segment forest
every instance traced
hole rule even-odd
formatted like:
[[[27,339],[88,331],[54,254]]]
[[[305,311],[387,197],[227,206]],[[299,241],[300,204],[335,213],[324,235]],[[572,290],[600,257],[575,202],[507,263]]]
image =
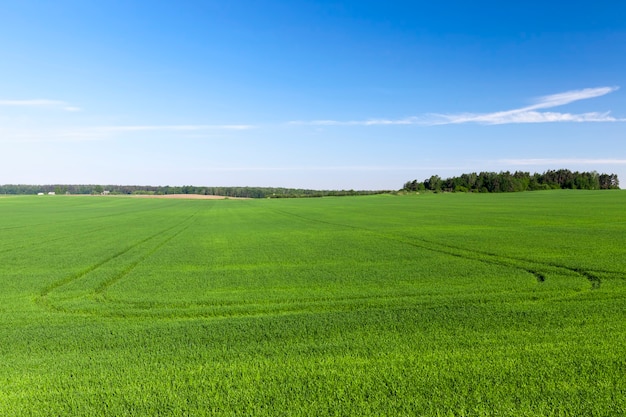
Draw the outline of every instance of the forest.
[[[619,181],[616,174],[600,174],[594,171],[590,172],[575,172],[565,169],[549,170],[541,174],[518,171],[512,173],[508,171],[502,172],[485,172],[464,174],[460,176],[443,179],[437,175],[433,175],[422,182],[415,180],[406,182],[403,187],[403,191],[466,192],[483,192],[488,193],[511,192],[557,189],[577,189],[592,190],[619,189]]]

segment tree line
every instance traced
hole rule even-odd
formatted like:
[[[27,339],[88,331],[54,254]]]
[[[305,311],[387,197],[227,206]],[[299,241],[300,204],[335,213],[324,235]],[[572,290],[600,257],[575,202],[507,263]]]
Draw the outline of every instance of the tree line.
[[[594,171],[590,172],[575,172],[565,169],[550,170],[540,174],[518,171],[512,173],[508,171],[500,172],[486,172],[463,174],[461,176],[442,179],[438,175],[434,175],[422,182],[415,180],[406,182],[403,187],[403,191],[417,191],[476,192],[511,192],[556,189],[582,189],[586,190],[619,189],[619,181],[616,174],[600,174]]]
[[[510,192],[555,189],[579,189],[594,190],[619,188],[619,181],[616,174],[600,174],[596,172],[572,172],[566,169],[547,171],[541,174],[518,171],[514,172],[485,172],[464,174],[460,176],[443,179],[437,175],[433,175],[421,182],[414,180],[406,182],[401,191],[489,192]],[[23,195],[54,192],[56,194],[98,195],[102,194],[125,195],[139,194],[145,195],[193,194],[251,198],[290,198],[365,195],[393,193],[389,190],[320,190],[274,187],[218,187],[185,185],[181,186],[102,185],[94,184],[89,185],[65,184],[31,185],[27,184],[0,184],[0,194]]]
[[[30,195],[42,193],[46,194],[52,192],[57,194],[94,195],[108,194],[115,195],[153,195],[186,194],[214,195],[218,196],[252,198],[285,198],[366,195],[387,193],[391,191],[349,190],[318,190],[274,187],[215,187],[186,185],[180,186],[150,186],[128,185],[86,185],[60,184],[38,185],[15,184],[0,185],[0,194],[21,195]]]

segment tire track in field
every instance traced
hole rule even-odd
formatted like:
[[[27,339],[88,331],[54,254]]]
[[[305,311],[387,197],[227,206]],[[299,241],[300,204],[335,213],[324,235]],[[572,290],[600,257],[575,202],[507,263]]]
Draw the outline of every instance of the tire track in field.
[[[106,264],[122,256],[132,250],[177,228],[183,225],[182,229],[177,232],[172,236],[166,238],[164,242],[158,245],[157,249],[161,247],[171,239],[179,234],[190,226],[190,224],[184,226],[185,224],[190,222],[192,218],[196,217],[197,212],[175,224],[136,242],[118,251],[96,263],[78,272],[44,287],[36,299],[37,302],[47,307],[57,310],[54,305],[49,302],[48,297],[53,291],[56,291],[63,287],[84,277]],[[147,257],[142,257],[140,261],[132,264],[133,268]],[[103,285],[102,292],[106,289],[108,285]],[[116,281],[112,281],[110,285]]]
[[[94,292],[96,294],[102,294],[111,286],[123,278],[127,275],[141,263],[156,253],[160,249],[172,240],[189,228],[192,224],[187,224],[187,225],[178,230],[140,257],[119,273],[112,277],[106,280],[97,287]]]
[[[142,210],[133,210],[116,213],[108,213],[95,216],[87,217],[78,219],[64,220],[54,219],[54,223],[57,225],[70,224],[76,223],[84,221],[91,221],[95,219],[99,219],[106,218],[122,216],[129,214],[141,212],[145,212],[158,209],[162,207],[155,207]],[[35,228],[39,226],[47,226],[51,223],[48,220],[47,222],[31,223],[20,225],[8,226],[4,227],[0,227],[0,231],[20,229]],[[90,210],[93,206],[81,206],[80,209],[83,210]]]
[[[582,277],[590,282],[592,291],[601,287],[601,279],[594,271],[557,264],[507,256],[474,249],[468,249],[422,238],[379,232],[365,227],[333,222],[312,218],[291,212],[277,209],[273,209],[273,211],[286,216],[294,217],[309,223],[319,223],[367,232],[379,237],[427,250],[465,259],[491,264],[515,268],[531,274],[535,277],[538,283],[546,282],[546,269],[556,269],[566,273]],[[520,264],[525,262],[525,266]]]
[[[328,297],[313,297],[268,303],[260,301],[237,301],[219,302],[207,301],[179,302],[129,301],[113,300],[103,297],[106,303],[98,305],[94,304],[71,310],[52,306],[55,310],[70,313],[97,316],[102,316],[125,319],[129,318],[180,319],[186,319],[209,318],[213,319],[238,318],[300,314],[371,310],[378,308],[388,309],[390,304],[397,308],[402,308],[406,305],[414,306],[417,299],[421,307],[434,307],[449,304],[447,297],[433,294],[388,294],[382,295],[377,293],[368,295],[354,296]]]
[[[98,231],[103,230],[107,228],[107,226],[101,226],[96,228],[95,228],[84,231],[80,233],[73,234],[67,234],[63,236],[58,236],[51,238],[43,240],[36,240],[33,244],[33,240],[21,240],[16,246],[12,243],[5,246],[12,246],[0,249],[0,254],[2,254],[18,250],[25,249],[31,249],[43,246],[51,242],[60,241],[72,238],[91,234]]]
[[[601,281],[596,271],[579,268],[571,267],[551,262],[542,262],[520,257],[513,257],[501,255],[491,252],[480,250],[472,249],[471,253],[477,253],[488,257],[492,257],[496,259],[503,259],[513,261],[520,261],[528,264],[546,267],[546,266],[564,270],[587,279],[591,284],[591,289],[597,289],[601,286]],[[458,246],[431,241],[424,239],[419,239],[425,242],[428,242],[454,250],[471,252],[468,249]],[[526,271],[533,273],[537,278],[538,282],[545,282],[546,277],[541,271],[528,269]],[[606,273],[615,273],[610,271],[600,271]]]
[[[39,247],[51,242],[62,240],[85,235],[108,228],[105,225],[76,234],[67,234],[63,236],[59,236],[55,231],[56,236],[45,240],[38,240],[34,242],[27,240],[22,240],[16,243],[20,246],[15,246],[15,242],[13,242],[0,246],[0,254],[10,252],[21,249],[28,248]],[[146,209],[125,211],[120,213],[105,214],[78,219],[61,221],[55,220],[54,224],[57,226],[62,225],[72,225],[79,224],[83,222],[91,222],[96,219],[101,220],[116,217],[147,213],[151,211],[160,210],[171,207],[173,204],[161,207],[155,207]],[[23,229],[32,229],[41,226],[48,226],[51,224],[49,223],[38,223],[0,228],[0,231],[4,230]],[[88,211],[88,206],[82,208]],[[64,229],[67,230],[69,226]]]

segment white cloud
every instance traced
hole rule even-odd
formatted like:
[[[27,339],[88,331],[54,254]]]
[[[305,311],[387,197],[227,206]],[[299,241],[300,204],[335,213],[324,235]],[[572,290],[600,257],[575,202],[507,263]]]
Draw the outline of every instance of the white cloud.
[[[94,130],[105,132],[121,132],[154,131],[189,131],[212,130],[247,130],[255,127],[251,125],[124,125],[120,126],[103,126],[94,128]]]
[[[68,103],[64,101],[44,99],[32,99],[28,100],[0,100],[0,106],[17,107],[32,107],[60,109],[66,111],[78,111],[82,110],[79,107],[73,106]]]
[[[435,115],[433,115],[433,119],[428,124],[434,125],[474,123],[483,124],[494,124],[531,123],[570,122],[615,122],[626,121],[626,119],[620,119],[610,116],[610,112],[600,113],[596,112],[577,114],[553,112],[521,111],[511,111],[486,114]]]
[[[408,171],[412,172],[417,171],[450,170],[461,169],[465,167],[453,166],[391,166],[381,165],[377,166],[361,165],[338,166],[330,165],[328,166],[283,166],[279,167],[273,166],[253,166],[239,167],[235,166],[223,167],[213,167],[201,168],[200,170],[204,172],[229,172],[252,171],[282,172],[286,171],[303,172],[313,171],[318,172],[328,171],[332,172],[336,171],[373,172],[399,172]]]
[[[191,133],[196,132],[239,131],[256,128],[252,125],[124,125],[113,126],[80,127],[66,128],[12,128],[0,126],[0,142],[36,142],[93,141],[104,140],[123,135],[132,137],[133,133],[139,134],[143,132],[163,133],[166,132],[179,132],[187,138],[191,137]]]
[[[360,121],[348,121],[326,120],[302,121],[291,121],[287,124],[294,125],[303,125],[326,126],[364,126],[397,125],[406,125],[423,124],[418,117],[407,117],[409,118],[397,119],[372,119]]]
[[[590,112],[578,114],[567,113],[538,111],[568,104],[578,101],[602,96],[617,91],[620,87],[599,87],[571,91],[539,97],[534,104],[516,109],[487,113],[435,114],[430,114],[419,117],[415,116],[398,119],[373,119],[357,121],[320,120],[308,121],[293,121],[288,123],[294,125],[337,126],[379,126],[402,125],[424,125],[429,126],[436,125],[459,124],[471,123],[492,125],[499,124],[524,123],[575,122],[625,122],[626,118],[616,118],[610,115],[610,112]]]
[[[555,107],[571,103],[572,102],[606,95],[619,89],[619,87],[601,87],[597,88],[589,88],[550,95],[541,97],[538,99],[536,104],[520,109],[521,111]]]
[[[599,87],[576,90],[540,97],[535,104],[517,109],[481,114],[474,113],[452,114],[431,114],[431,119],[427,124],[435,125],[472,123],[487,124],[532,123],[563,122],[622,122],[626,119],[610,116],[610,112],[593,112],[578,114],[551,112],[540,112],[535,110],[545,109],[565,105],[573,102],[602,96],[616,91],[619,87]]]
[[[502,159],[497,161],[498,163],[506,165],[526,165],[530,166],[535,165],[563,165],[568,164],[591,165],[626,165],[626,159],[607,159],[579,158],[530,158],[528,159]]]

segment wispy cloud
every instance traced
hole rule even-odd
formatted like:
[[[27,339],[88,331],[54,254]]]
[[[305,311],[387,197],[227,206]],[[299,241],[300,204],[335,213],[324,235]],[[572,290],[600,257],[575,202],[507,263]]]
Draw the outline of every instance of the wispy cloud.
[[[549,165],[554,166],[567,164],[590,165],[626,165],[626,159],[596,158],[597,159],[591,158],[531,158],[527,159],[503,159],[496,161],[500,164],[518,166]]]
[[[32,107],[45,108],[60,109],[66,111],[80,111],[81,109],[68,103],[64,101],[57,100],[41,99],[31,99],[27,100],[0,100],[0,106],[13,107]]]
[[[382,172],[400,172],[407,171],[411,172],[420,171],[447,170],[467,169],[467,167],[451,166],[444,165],[438,166],[406,166],[384,165],[340,165],[318,166],[306,166],[254,166],[204,167],[198,170],[205,172],[245,172],[249,171],[268,172],[283,172],[287,171],[298,172]]]
[[[94,130],[102,132],[128,132],[151,131],[191,131],[214,130],[245,130],[252,129],[256,126],[250,125],[231,125],[225,124],[227,125],[130,125],[108,126],[102,126],[93,128]]]
[[[540,110],[566,105],[578,101],[602,96],[616,91],[620,87],[599,87],[571,91],[539,97],[534,104],[516,109],[486,113],[437,114],[433,113],[420,116],[416,116],[397,119],[374,119],[355,121],[322,120],[306,121],[290,121],[290,125],[341,126],[379,126],[402,125],[422,125],[426,126],[470,123],[490,125],[520,123],[580,122],[625,122],[626,118],[618,118],[611,116],[609,112],[589,112],[577,114],[545,111]]]
[[[431,114],[432,119],[429,124],[460,124],[467,123],[490,124],[529,123],[568,122],[613,122],[626,121],[624,118],[616,118],[610,115],[610,112],[592,112],[577,114],[554,112],[542,112],[537,110],[552,108],[572,103],[578,101],[602,96],[618,90],[618,87],[598,87],[571,91],[545,96],[538,98],[534,104],[516,109],[482,114],[473,113],[453,114]]]
[[[117,125],[82,127],[54,128],[12,128],[0,126],[0,142],[64,142],[69,141],[73,142],[105,140],[118,137],[127,137],[132,138],[134,134],[139,135],[143,133],[178,133],[187,138],[193,137],[193,133],[200,133],[202,137],[220,132],[231,131],[242,131],[255,128],[255,125],[226,125]]]
[[[302,121],[291,121],[287,124],[294,125],[302,125],[325,126],[370,126],[393,125],[407,125],[420,124],[420,118],[414,117],[407,117],[409,118],[397,119],[372,119],[360,121],[348,121],[326,120]]]

